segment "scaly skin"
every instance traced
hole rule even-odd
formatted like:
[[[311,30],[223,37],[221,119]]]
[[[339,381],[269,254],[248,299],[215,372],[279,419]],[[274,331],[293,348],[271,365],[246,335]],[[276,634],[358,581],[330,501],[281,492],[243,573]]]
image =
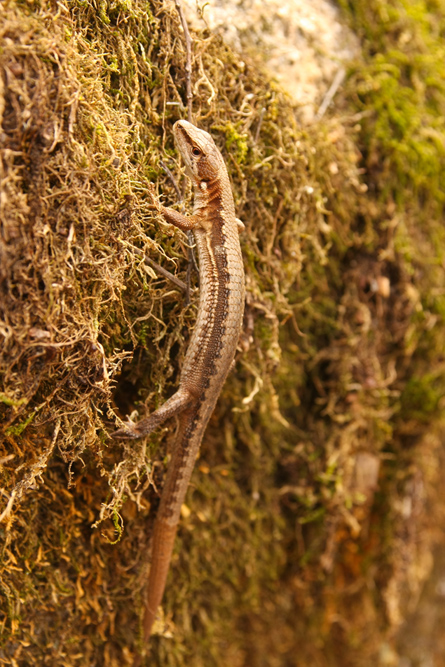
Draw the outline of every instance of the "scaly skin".
[[[135,424],[130,422],[112,435],[116,438],[138,438],[149,434],[168,418],[179,415],[179,427],[154,526],[151,567],[147,588],[143,633],[144,644],[149,639],[153,622],[165,588],[180,512],[205,430],[233,361],[242,325],[244,306],[244,271],[239,239],[240,223],[235,216],[234,201],[224,160],[210,135],[185,120],[176,122],[173,129],[176,144],[186,165],[187,174],[193,182],[195,195],[193,215],[188,217],[160,204],[151,188],[150,195],[154,206],[166,221],[184,231],[192,230],[195,238],[200,268],[200,298],[197,319],[183,367],[177,392],[151,415]]]

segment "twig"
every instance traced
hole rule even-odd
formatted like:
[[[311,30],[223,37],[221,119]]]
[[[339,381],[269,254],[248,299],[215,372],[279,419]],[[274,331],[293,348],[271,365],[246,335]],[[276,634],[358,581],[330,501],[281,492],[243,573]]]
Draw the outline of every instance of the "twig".
[[[191,79],[192,71],[192,42],[187,23],[180,0],[175,0],[175,5],[179,15],[183,29],[185,38],[186,56],[186,63],[185,67],[186,77],[187,112],[187,117],[189,122],[193,122],[192,109],[192,103],[193,99]]]
[[[188,295],[189,291],[187,284],[182,281],[160,265],[155,262],[155,261],[144,255],[144,253],[138,249],[133,249],[134,253],[144,258],[144,263],[150,266],[157,272],[172,282],[180,289]]]
[[[167,270],[145,255],[143,251],[142,251],[123,239],[119,238],[118,240],[126,246],[130,248],[135,254],[143,259],[145,264],[146,264],[152,268],[158,273],[172,282],[180,289],[187,294],[188,289],[186,284]]]
[[[169,168],[165,164],[162,160],[159,160],[159,163],[169,177],[172,183],[178,198],[180,204],[183,205],[183,199],[179,187],[173,174]]]
[[[192,78],[192,41],[183,9],[180,0],[175,0],[175,5],[178,12],[184,33],[186,54],[186,66],[185,64],[186,80],[187,112],[187,117],[189,122],[193,122],[192,103],[193,105]],[[190,283],[192,266],[199,275],[199,271],[194,252],[194,241],[192,233],[188,231],[187,235],[189,243],[188,246],[188,261],[186,291],[186,305],[190,300],[190,292],[191,288]],[[182,197],[175,179],[172,173],[167,166],[160,162],[162,168],[166,171],[172,182],[181,204],[182,204]]]
[[[345,68],[341,67],[337,72],[332,83],[323,100],[315,117],[316,120],[320,120],[324,114],[331,103],[339,87],[345,78],[346,72]]]
[[[189,230],[187,231],[188,245],[188,264],[186,276],[186,292],[185,305],[190,304],[191,280],[191,273],[193,267],[199,277],[199,271],[194,250],[195,246],[193,233]],[[160,160],[160,164],[171,180],[182,208],[183,211],[184,209],[183,199],[179,187],[173,174],[169,168]]]
[[[14,489],[13,489],[9,498],[6,506],[0,516],[0,523],[4,521],[7,517],[8,518],[12,508],[16,494],[16,490]]]
[[[202,77],[195,83],[194,90],[194,94],[196,95],[198,91],[201,84],[203,83],[207,86],[210,91],[210,96],[207,100],[207,104],[210,106],[217,93],[206,74],[205,73],[202,61],[201,54],[198,58],[199,66],[199,71]]]
[[[263,107],[260,112],[259,116],[259,120],[254,139],[254,143],[255,145],[258,141],[261,128],[266,109]]]
[[[189,245],[188,243],[189,254],[189,258],[191,262],[193,268],[196,272],[199,277],[199,267],[196,260],[195,250],[196,246],[195,239],[192,231],[188,229],[187,234]]]

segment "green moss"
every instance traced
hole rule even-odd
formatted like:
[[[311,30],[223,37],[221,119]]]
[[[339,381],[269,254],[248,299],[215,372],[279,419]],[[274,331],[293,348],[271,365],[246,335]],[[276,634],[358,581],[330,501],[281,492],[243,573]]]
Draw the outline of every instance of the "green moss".
[[[414,377],[409,380],[404,388],[401,397],[401,418],[406,419],[416,419],[426,423],[430,423],[433,416],[437,416],[441,399],[444,394],[444,380],[443,375],[439,376],[433,373],[427,373],[419,377]]]
[[[365,8],[357,5],[350,10],[353,20],[359,31],[365,31],[367,40],[365,44],[366,66],[359,65],[350,82],[356,88],[359,107],[373,110],[371,116],[362,124],[365,140],[370,152],[369,159],[375,159],[377,154],[385,155],[380,183],[384,194],[389,192],[403,207],[415,196],[426,197],[431,207],[437,208],[444,200],[445,193],[441,185],[440,175],[445,165],[445,126],[442,112],[445,102],[445,89],[440,65],[445,54],[444,45],[436,38],[444,21],[443,9],[437,8],[435,3],[425,2],[414,3],[404,0],[394,6],[385,2],[385,7],[388,11],[384,26],[374,19],[374,3]]]
[[[326,512],[325,508],[317,508],[307,513],[304,517],[300,517],[298,521],[301,524],[316,522],[322,520]]]
[[[239,132],[236,125],[229,122],[228,123],[215,125],[211,128],[216,131],[220,131],[224,133],[226,138],[225,143],[226,148],[236,159],[239,164],[244,163],[249,149],[248,140],[248,135]],[[241,126],[240,122],[237,126]]]
[[[36,412],[32,412],[24,421],[20,423],[13,426],[8,427],[5,431],[7,435],[12,436],[20,436],[27,427],[34,419]]]
[[[390,610],[404,611],[412,582],[421,583],[423,555],[430,548],[427,512],[419,499],[430,495],[444,405],[443,189],[444,85],[441,77],[443,8],[433,2],[341,3],[362,39],[363,57],[352,66],[344,95],[337,94],[340,115],[303,129],[296,124],[293,105],[256,65],[244,64],[218,38],[194,36],[205,73],[218,95],[210,101],[204,86],[195,92],[193,111],[221,147],[229,169],[239,216],[247,227],[242,239],[248,290],[245,325],[237,359],[208,428],[187,499],[163,607],[170,637],[153,637],[149,665],[256,665],[313,664],[376,664],[376,648],[396,633]],[[8,2],[8,35],[0,53],[4,67],[23,57],[23,77],[5,84],[6,144],[23,148],[5,168],[10,190],[3,222],[18,219],[12,235],[0,234],[9,279],[1,283],[1,305],[14,332],[0,353],[4,382],[0,402],[8,427],[1,444],[5,549],[0,573],[10,588],[10,599],[23,599],[20,618],[3,631],[3,646],[26,646],[28,660],[76,665],[80,654],[91,664],[128,664],[137,655],[145,567],[157,501],[168,463],[171,423],[140,443],[115,443],[105,435],[115,428],[115,414],[149,413],[174,392],[196,314],[197,292],[189,309],[166,281],[146,274],[132,245],[182,277],[186,270],[184,238],[160,223],[147,203],[147,182],[155,182],[166,205],[178,204],[173,185],[158,164],[165,158],[183,187],[170,131],[184,104],[185,58],[177,15],[154,1],[76,2],[65,12],[42,0],[33,7]],[[30,101],[32,136],[45,147],[47,128],[58,127],[60,141],[35,155],[23,124],[24,100]],[[239,120],[239,100],[251,101],[250,113]],[[35,416],[30,429],[19,407],[26,404]],[[362,480],[378,474],[376,495]],[[409,520],[399,509],[418,501]]]
[[[26,399],[22,398],[17,400],[9,397],[6,395],[2,393],[0,393],[0,402],[8,406],[18,407],[26,403]]]

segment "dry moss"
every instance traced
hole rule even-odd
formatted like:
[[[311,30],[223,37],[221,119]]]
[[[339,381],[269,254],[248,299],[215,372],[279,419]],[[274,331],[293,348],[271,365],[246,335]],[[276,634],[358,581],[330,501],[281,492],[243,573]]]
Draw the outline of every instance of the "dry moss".
[[[429,570],[428,551],[432,541],[426,509],[435,485],[444,374],[437,357],[443,329],[439,272],[425,273],[426,257],[439,261],[437,208],[422,186],[410,188],[411,160],[402,161],[399,142],[389,158],[391,124],[371,142],[374,99],[360,101],[358,113],[344,102],[341,118],[303,129],[291,103],[252,63],[242,61],[215,37],[205,33],[196,37],[194,53],[195,115],[197,123],[212,132],[224,152],[231,173],[238,213],[247,227],[242,239],[248,290],[245,325],[238,352],[237,369],[229,379],[209,427],[188,497],[166,597],[164,637],[154,638],[151,665],[293,665],[297,664],[368,665],[378,659],[376,647],[392,637]],[[181,178],[170,125],[185,112],[184,51],[174,8],[157,3],[76,1],[66,5],[43,1],[4,4],[1,29],[2,190],[0,252],[1,373],[2,615],[1,660],[19,665],[126,665],[137,652],[139,617],[151,528],[172,425],[142,442],[118,446],[106,436],[119,415],[152,410],[173,391],[195,317],[197,291],[188,307],[178,290],[146,268],[135,247],[184,279],[186,268],[184,238],[153,217],[144,192],[152,180],[169,203],[177,201],[174,189],[158,160],[169,163],[190,202],[190,187]],[[407,181],[408,205],[398,196],[401,169]],[[353,76],[367,78],[366,64],[359,64]],[[433,378],[425,371],[434,362]]]

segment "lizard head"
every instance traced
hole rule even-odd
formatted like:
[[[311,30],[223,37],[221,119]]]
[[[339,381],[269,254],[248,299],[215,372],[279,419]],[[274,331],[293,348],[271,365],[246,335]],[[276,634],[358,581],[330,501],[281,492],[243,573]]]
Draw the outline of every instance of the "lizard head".
[[[225,172],[225,167],[223,159],[212,137],[206,132],[196,127],[188,121],[181,120],[176,122],[173,128],[175,142],[185,163],[187,173],[196,187],[207,187],[202,184],[208,184],[220,177],[221,171],[221,167]]]

